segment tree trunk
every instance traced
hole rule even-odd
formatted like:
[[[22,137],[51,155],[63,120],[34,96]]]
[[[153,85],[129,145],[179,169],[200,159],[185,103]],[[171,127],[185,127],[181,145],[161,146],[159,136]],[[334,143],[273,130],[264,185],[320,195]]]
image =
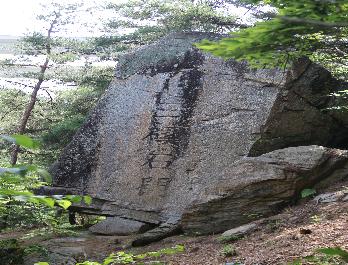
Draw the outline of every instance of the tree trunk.
[[[57,15],[55,19],[51,23],[47,33],[46,56],[46,58],[44,64],[40,66],[41,70],[40,71],[40,75],[37,82],[32,91],[29,103],[26,107],[21,119],[20,122],[19,126],[16,132],[19,134],[23,134],[25,133],[28,121],[36,104],[38,91],[39,91],[44,80],[45,73],[48,68],[48,65],[50,61],[51,49],[51,34],[53,31],[55,24],[57,23],[58,15]],[[18,156],[20,149],[19,145],[14,145],[11,155],[11,163],[12,165],[16,165],[18,158]]]
[[[17,128],[17,133],[20,134],[24,134],[28,121],[35,106],[36,101],[37,99],[37,95],[43,81],[43,79],[39,79],[32,92],[30,100],[24,112],[18,129]],[[20,150],[20,149],[19,145],[15,145],[12,151],[11,160],[11,164],[14,165],[17,163],[18,158],[18,154]],[[46,59],[47,64],[48,63],[48,59]]]

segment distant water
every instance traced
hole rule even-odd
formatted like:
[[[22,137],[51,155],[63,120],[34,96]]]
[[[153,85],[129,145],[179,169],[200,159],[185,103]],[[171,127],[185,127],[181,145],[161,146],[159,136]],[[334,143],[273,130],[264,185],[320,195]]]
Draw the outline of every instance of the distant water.
[[[6,60],[15,64],[13,67],[0,67],[0,88],[18,88],[28,93],[32,92],[32,87],[36,84],[37,80],[29,78],[23,78],[21,74],[29,72],[39,72],[40,70],[39,66],[45,61],[45,56],[41,55],[37,56],[19,55],[15,55],[12,53],[2,53],[0,48],[0,61]],[[71,67],[71,71],[73,71],[84,66],[87,62],[96,67],[115,67],[117,63],[113,61],[100,61],[97,56],[91,56],[87,57],[82,57],[75,61],[64,64],[64,66]],[[42,89],[39,94],[46,97],[50,96],[54,97],[55,92],[76,87],[76,86],[73,82],[68,83],[55,80],[48,81],[45,81],[42,85]],[[51,63],[50,68],[57,66],[55,64]],[[3,40],[0,39],[0,46]],[[48,73],[50,73],[51,69],[48,69]]]
[[[12,78],[0,77],[0,89],[11,88],[16,88],[21,90],[29,94],[30,93],[37,82],[37,80],[36,79],[24,78]],[[76,87],[76,84],[72,82],[61,82],[58,80],[50,80],[48,81],[44,81],[41,86],[41,88],[38,94],[41,96],[46,97],[50,97],[54,98],[57,92],[63,90],[70,89]]]

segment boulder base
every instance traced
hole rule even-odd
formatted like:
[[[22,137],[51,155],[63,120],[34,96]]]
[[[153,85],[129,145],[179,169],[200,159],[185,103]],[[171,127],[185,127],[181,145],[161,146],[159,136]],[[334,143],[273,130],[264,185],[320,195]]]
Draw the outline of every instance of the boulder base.
[[[183,215],[181,222],[184,230],[199,233],[206,233],[221,232],[233,227],[249,223],[254,220],[273,215],[277,213],[287,205],[294,203],[304,188],[312,186],[325,178],[335,174],[335,171],[345,166],[348,162],[348,152],[336,149],[331,149],[318,146],[302,146],[298,147],[291,147],[275,151],[256,157],[251,157],[242,159],[229,168],[224,173],[226,178],[220,179],[213,189],[206,190],[206,197],[205,202],[197,204],[186,211]]]

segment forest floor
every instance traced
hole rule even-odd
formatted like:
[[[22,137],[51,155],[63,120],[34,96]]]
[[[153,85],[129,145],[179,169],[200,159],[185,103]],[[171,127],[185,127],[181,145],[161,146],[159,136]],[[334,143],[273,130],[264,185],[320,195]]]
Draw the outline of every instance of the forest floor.
[[[219,241],[219,235],[211,236],[205,236],[192,238],[183,236],[171,237],[147,247],[147,251],[180,244],[185,246],[185,253],[180,254],[173,256],[168,256],[163,259],[169,264],[202,265],[236,264],[255,265],[284,264],[296,264],[293,262],[304,257],[313,255],[317,256],[315,260],[323,263],[312,263],[303,261],[297,264],[347,264],[336,259],[330,259],[326,260],[318,254],[317,249],[327,247],[340,247],[348,251],[348,201],[344,202],[319,203],[312,200],[306,199],[296,206],[285,208],[283,212],[275,216],[258,221],[258,228],[250,234],[241,239],[235,241],[228,244],[224,244]],[[329,189],[324,192],[348,191],[348,181],[342,183],[338,183]],[[227,257],[223,252],[227,245],[232,245],[229,248],[234,250],[231,257]]]
[[[298,205],[284,209],[282,213],[272,217],[257,221],[257,229],[240,239],[227,243],[221,243],[218,235],[189,237],[191,236],[181,235],[171,237],[145,247],[137,248],[128,247],[132,237],[109,236],[99,236],[93,235],[86,231],[82,231],[75,237],[53,237],[48,238],[41,234],[27,239],[23,239],[23,234],[29,231],[19,231],[0,234],[0,239],[7,238],[21,238],[22,245],[29,245],[38,244],[50,249],[60,250],[80,261],[85,259],[92,260],[101,260],[113,252],[122,251],[133,253],[141,253],[173,247],[177,245],[182,245],[186,248],[184,252],[171,255],[166,255],[156,258],[168,264],[193,265],[203,265],[238,264],[249,265],[288,264],[346,264],[334,259],[327,260],[318,254],[317,249],[325,247],[340,247],[348,251],[348,201],[341,201],[326,203],[319,203],[311,199],[303,199]],[[347,192],[348,186],[348,181],[337,183],[324,191],[326,192],[343,191]],[[323,263],[312,263],[308,262],[294,263],[298,258],[314,255]],[[83,255],[78,257],[79,253]]]

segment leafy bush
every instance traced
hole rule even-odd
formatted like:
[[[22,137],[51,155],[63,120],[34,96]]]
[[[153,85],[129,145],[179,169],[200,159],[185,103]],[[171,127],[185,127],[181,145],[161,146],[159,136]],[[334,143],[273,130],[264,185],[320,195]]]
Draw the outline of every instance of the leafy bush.
[[[5,240],[0,240],[0,264],[13,265],[22,264],[24,251],[19,245],[17,240],[15,239],[7,239]]]
[[[221,252],[225,257],[229,257],[236,256],[237,254],[237,253],[235,249],[232,245],[225,245],[222,250]]]
[[[34,227],[40,224],[44,224],[54,227],[58,222],[54,215],[53,209],[57,206],[66,210],[74,203],[79,203],[83,202],[87,204],[91,204],[91,197],[87,195],[86,196],[70,195],[59,195],[47,196],[35,195],[32,191],[43,185],[49,185],[51,178],[50,174],[45,170],[35,165],[19,165],[15,167],[0,167],[0,213],[2,217],[0,221],[0,228],[4,229],[8,226],[14,227],[19,226],[25,226]],[[17,144],[24,148],[33,149],[37,148],[41,145],[38,141],[23,135],[2,135],[0,138],[13,144]]]
[[[240,235],[241,236],[237,235],[232,235],[230,236],[221,236],[218,238],[216,239],[221,243],[227,243],[234,242],[244,237]]]
[[[310,197],[316,194],[316,190],[314,189],[303,189],[301,192],[301,197],[303,198]]]
[[[301,265],[305,264],[322,265],[340,265],[347,264],[348,260],[348,252],[338,247],[333,247],[335,248],[321,248],[316,251],[324,255],[313,255],[298,259],[290,263],[289,265]]]
[[[33,253],[37,253],[42,255],[48,257],[49,253],[47,248],[43,247],[44,246],[34,244],[29,246],[24,249],[24,254],[25,256],[29,255]]]

